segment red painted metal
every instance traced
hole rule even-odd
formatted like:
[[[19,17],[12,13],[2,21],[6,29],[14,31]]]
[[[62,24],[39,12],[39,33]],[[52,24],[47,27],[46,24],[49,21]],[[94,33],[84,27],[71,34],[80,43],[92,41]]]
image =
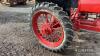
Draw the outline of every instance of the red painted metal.
[[[34,16],[33,14],[32,25],[34,32],[39,40],[40,40],[40,43],[44,45],[52,48],[57,47],[61,44],[64,38],[64,33],[63,28],[60,22],[55,16],[48,12],[42,11],[40,11],[36,13],[35,14]],[[50,19],[48,16],[49,15],[50,16],[51,15]],[[58,30],[60,34],[57,33]],[[39,22],[39,20],[40,20],[40,21]],[[51,37],[50,38],[50,36],[51,36]],[[56,41],[56,39],[57,39],[57,40]]]
[[[95,13],[93,12],[100,13],[100,0],[79,0],[79,6],[78,4],[79,8],[79,11],[88,12],[92,12]]]
[[[84,18],[84,15],[81,15],[81,13],[91,13],[100,14],[100,0],[91,0],[93,1],[89,0],[79,0],[78,3],[78,7],[74,12],[74,7],[73,10],[71,8],[71,16],[70,17],[72,21],[74,26],[73,26],[75,30],[86,29],[86,30],[90,30],[98,32],[100,32],[100,17],[98,18],[90,18],[95,20],[88,20],[88,18]]]
[[[100,32],[100,26],[97,26],[93,27],[95,26],[83,25],[79,25],[80,29],[84,29],[93,31]]]
[[[76,14],[73,18],[72,16],[73,19],[72,19],[74,26],[75,30],[86,29],[86,30],[90,30],[98,32],[100,32],[100,19],[99,18],[94,20],[94,21],[89,20],[85,19],[82,19],[81,16],[83,15],[76,15],[82,12],[76,12]],[[74,11],[74,13],[75,13],[75,12]]]

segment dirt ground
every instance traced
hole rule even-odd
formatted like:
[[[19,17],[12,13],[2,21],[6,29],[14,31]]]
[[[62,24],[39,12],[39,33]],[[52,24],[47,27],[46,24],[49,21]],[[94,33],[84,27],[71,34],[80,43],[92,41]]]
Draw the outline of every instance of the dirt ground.
[[[56,53],[46,50],[39,45],[39,43],[38,43],[36,38],[30,29],[30,21],[29,14],[31,10],[31,6],[29,5],[24,6],[8,7],[0,5],[0,56],[100,56],[100,34],[98,33],[86,32],[82,32],[82,34],[78,35],[81,37],[79,38],[85,41],[80,43],[75,42],[71,44],[74,46],[72,48],[72,46],[70,47],[69,48],[69,49],[62,53]]]

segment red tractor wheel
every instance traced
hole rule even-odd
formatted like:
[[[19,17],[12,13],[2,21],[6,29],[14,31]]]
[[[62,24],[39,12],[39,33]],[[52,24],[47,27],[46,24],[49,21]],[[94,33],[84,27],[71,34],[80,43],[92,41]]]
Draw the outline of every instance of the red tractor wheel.
[[[57,5],[53,3],[44,2],[42,3],[37,4],[33,7],[32,20],[32,28],[41,45],[50,50],[55,51],[61,51],[67,49],[65,48],[69,48],[68,47],[71,43],[73,39],[74,35],[72,28],[72,25],[70,20],[66,13],[62,10],[63,9],[57,6]]]

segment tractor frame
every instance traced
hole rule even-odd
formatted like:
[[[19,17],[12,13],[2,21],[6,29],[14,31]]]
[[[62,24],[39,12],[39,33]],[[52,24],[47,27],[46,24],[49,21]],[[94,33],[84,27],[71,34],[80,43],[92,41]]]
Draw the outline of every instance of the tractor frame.
[[[31,23],[32,29],[34,33],[38,39],[41,45],[50,50],[55,51],[60,51],[65,50],[69,45],[70,47],[71,43],[75,37],[75,31],[85,30],[89,30],[97,32],[100,32],[100,0],[93,0],[93,2],[90,1],[92,0],[36,0],[36,2],[34,6],[33,5],[32,14],[31,21],[32,21]],[[41,21],[38,21],[39,20]]]

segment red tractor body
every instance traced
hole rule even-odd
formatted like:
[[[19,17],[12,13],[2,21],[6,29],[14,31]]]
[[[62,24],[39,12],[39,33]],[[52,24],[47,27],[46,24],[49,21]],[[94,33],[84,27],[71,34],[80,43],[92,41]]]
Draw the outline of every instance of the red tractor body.
[[[72,15],[76,17],[73,17],[74,22],[76,22],[75,27],[76,25],[77,29],[83,29],[95,31],[100,32],[100,0],[92,0],[94,1],[88,0],[79,0],[78,3],[78,8],[74,15]],[[74,13],[73,11],[72,13]],[[82,15],[83,14],[85,15]],[[71,17],[72,17],[72,16],[71,15]]]
[[[92,0],[94,1],[90,0],[79,0],[79,2],[78,7],[79,11],[91,12],[95,13],[93,12],[97,13],[100,13],[100,0]]]

